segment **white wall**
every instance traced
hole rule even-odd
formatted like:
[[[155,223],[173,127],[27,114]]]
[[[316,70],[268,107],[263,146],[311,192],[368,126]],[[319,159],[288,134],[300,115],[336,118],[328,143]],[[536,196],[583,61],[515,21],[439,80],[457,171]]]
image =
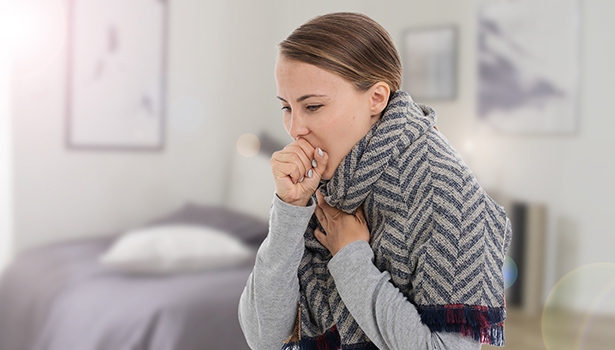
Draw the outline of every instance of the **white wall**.
[[[14,143],[15,243],[18,251],[43,243],[75,237],[101,235],[131,228],[159,215],[172,211],[188,200],[203,203],[224,203],[227,175],[230,170],[230,156],[235,150],[235,139],[245,132],[258,133],[260,121],[278,107],[268,107],[267,98],[274,104],[273,79],[274,46],[268,25],[271,21],[271,9],[262,2],[181,0],[170,1],[169,16],[168,81],[170,107],[179,97],[189,96],[199,100],[206,112],[202,125],[197,130],[186,132],[175,127],[175,120],[167,120],[164,152],[120,152],[67,150],[64,145],[65,133],[65,102],[68,2],[61,0],[23,0],[20,5],[34,32],[17,49],[12,85],[14,118]]]
[[[12,145],[11,132],[10,79],[10,48],[6,25],[8,21],[7,14],[9,0],[0,0],[0,272],[3,269],[12,256],[12,235],[13,227],[12,188],[11,184],[12,176],[12,160],[11,153]]]

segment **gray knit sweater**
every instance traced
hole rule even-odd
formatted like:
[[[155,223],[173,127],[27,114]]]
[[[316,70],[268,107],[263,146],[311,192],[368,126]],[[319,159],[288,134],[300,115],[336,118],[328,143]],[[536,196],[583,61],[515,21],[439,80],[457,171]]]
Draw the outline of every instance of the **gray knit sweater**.
[[[297,270],[304,251],[303,233],[315,209],[314,203],[306,207],[299,207],[288,204],[274,196],[271,212],[269,234],[259,249],[253,271],[242,294],[239,305],[239,321],[247,342],[252,350],[278,350],[292,333],[297,315],[297,301],[299,297],[299,286]],[[353,311],[353,315],[376,346],[380,349],[476,350],[482,348],[477,340],[462,337],[460,333],[431,332],[428,327],[421,323],[417,310],[390,281],[390,273],[380,272],[373,264],[373,253],[366,241],[359,241],[347,245],[330,260],[328,267],[335,280],[339,292],[347,307]]]

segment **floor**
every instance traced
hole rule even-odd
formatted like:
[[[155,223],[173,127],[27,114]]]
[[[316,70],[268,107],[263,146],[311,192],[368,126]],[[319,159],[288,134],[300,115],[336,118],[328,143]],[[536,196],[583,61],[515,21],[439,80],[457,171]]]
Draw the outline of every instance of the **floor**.
[[[615,350],[615,318],[595,316],[590,318],[563,312],[551,311],[543,315],[539,314],[528,314],[518,310],[508,308],[507,313],[507,319],[505,323],[506,350],[608,350]],[[502,349],[494,346],[483,345],[482,349]],[[544,332],[542,325],[544,320]]]

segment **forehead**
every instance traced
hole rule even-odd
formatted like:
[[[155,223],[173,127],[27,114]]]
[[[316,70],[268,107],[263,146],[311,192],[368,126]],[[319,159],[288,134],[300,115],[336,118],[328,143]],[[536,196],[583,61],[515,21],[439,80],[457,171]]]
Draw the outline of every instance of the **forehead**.
[[[329,94],[347,86],[352,86],[338,75],[313,65],[303,62],[279,56],[276,63],[275,76],[278,90],[278,94],[288,94],[292,95],[299,94],[315,93],[320,94]]]

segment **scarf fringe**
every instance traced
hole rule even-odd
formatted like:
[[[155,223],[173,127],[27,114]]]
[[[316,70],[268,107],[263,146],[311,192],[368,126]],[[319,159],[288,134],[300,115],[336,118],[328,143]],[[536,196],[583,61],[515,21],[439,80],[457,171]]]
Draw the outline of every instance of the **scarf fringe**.
[[[282,350],[336,350],[340,349],[341,343],[341,339],[338,331],[335,325],[332,327],[323,334],[316,337],[303,337],[298,341],[290,342],[283,344]]]
[[[372,342],[353,344],[345,344],[342,346],[339,333],[335,325],[323,334],[316,337],[306,337],[302,338],[298,341],[290,341],[284,344],[281,350],[340,350],[338,349],[347,350],[379,350]]]
[[[432,332],[455,332],[460,333],[465,337],[471,337],[483,344],[487,344],[497,346],[504,346],[505,342],[504,327],[504,321],[506,318],[506,311],[505,307],[490,307],[473,305],[455,304],[450,305],[438,306],[418,306],[421,317],[421,321],[429,327]]]

